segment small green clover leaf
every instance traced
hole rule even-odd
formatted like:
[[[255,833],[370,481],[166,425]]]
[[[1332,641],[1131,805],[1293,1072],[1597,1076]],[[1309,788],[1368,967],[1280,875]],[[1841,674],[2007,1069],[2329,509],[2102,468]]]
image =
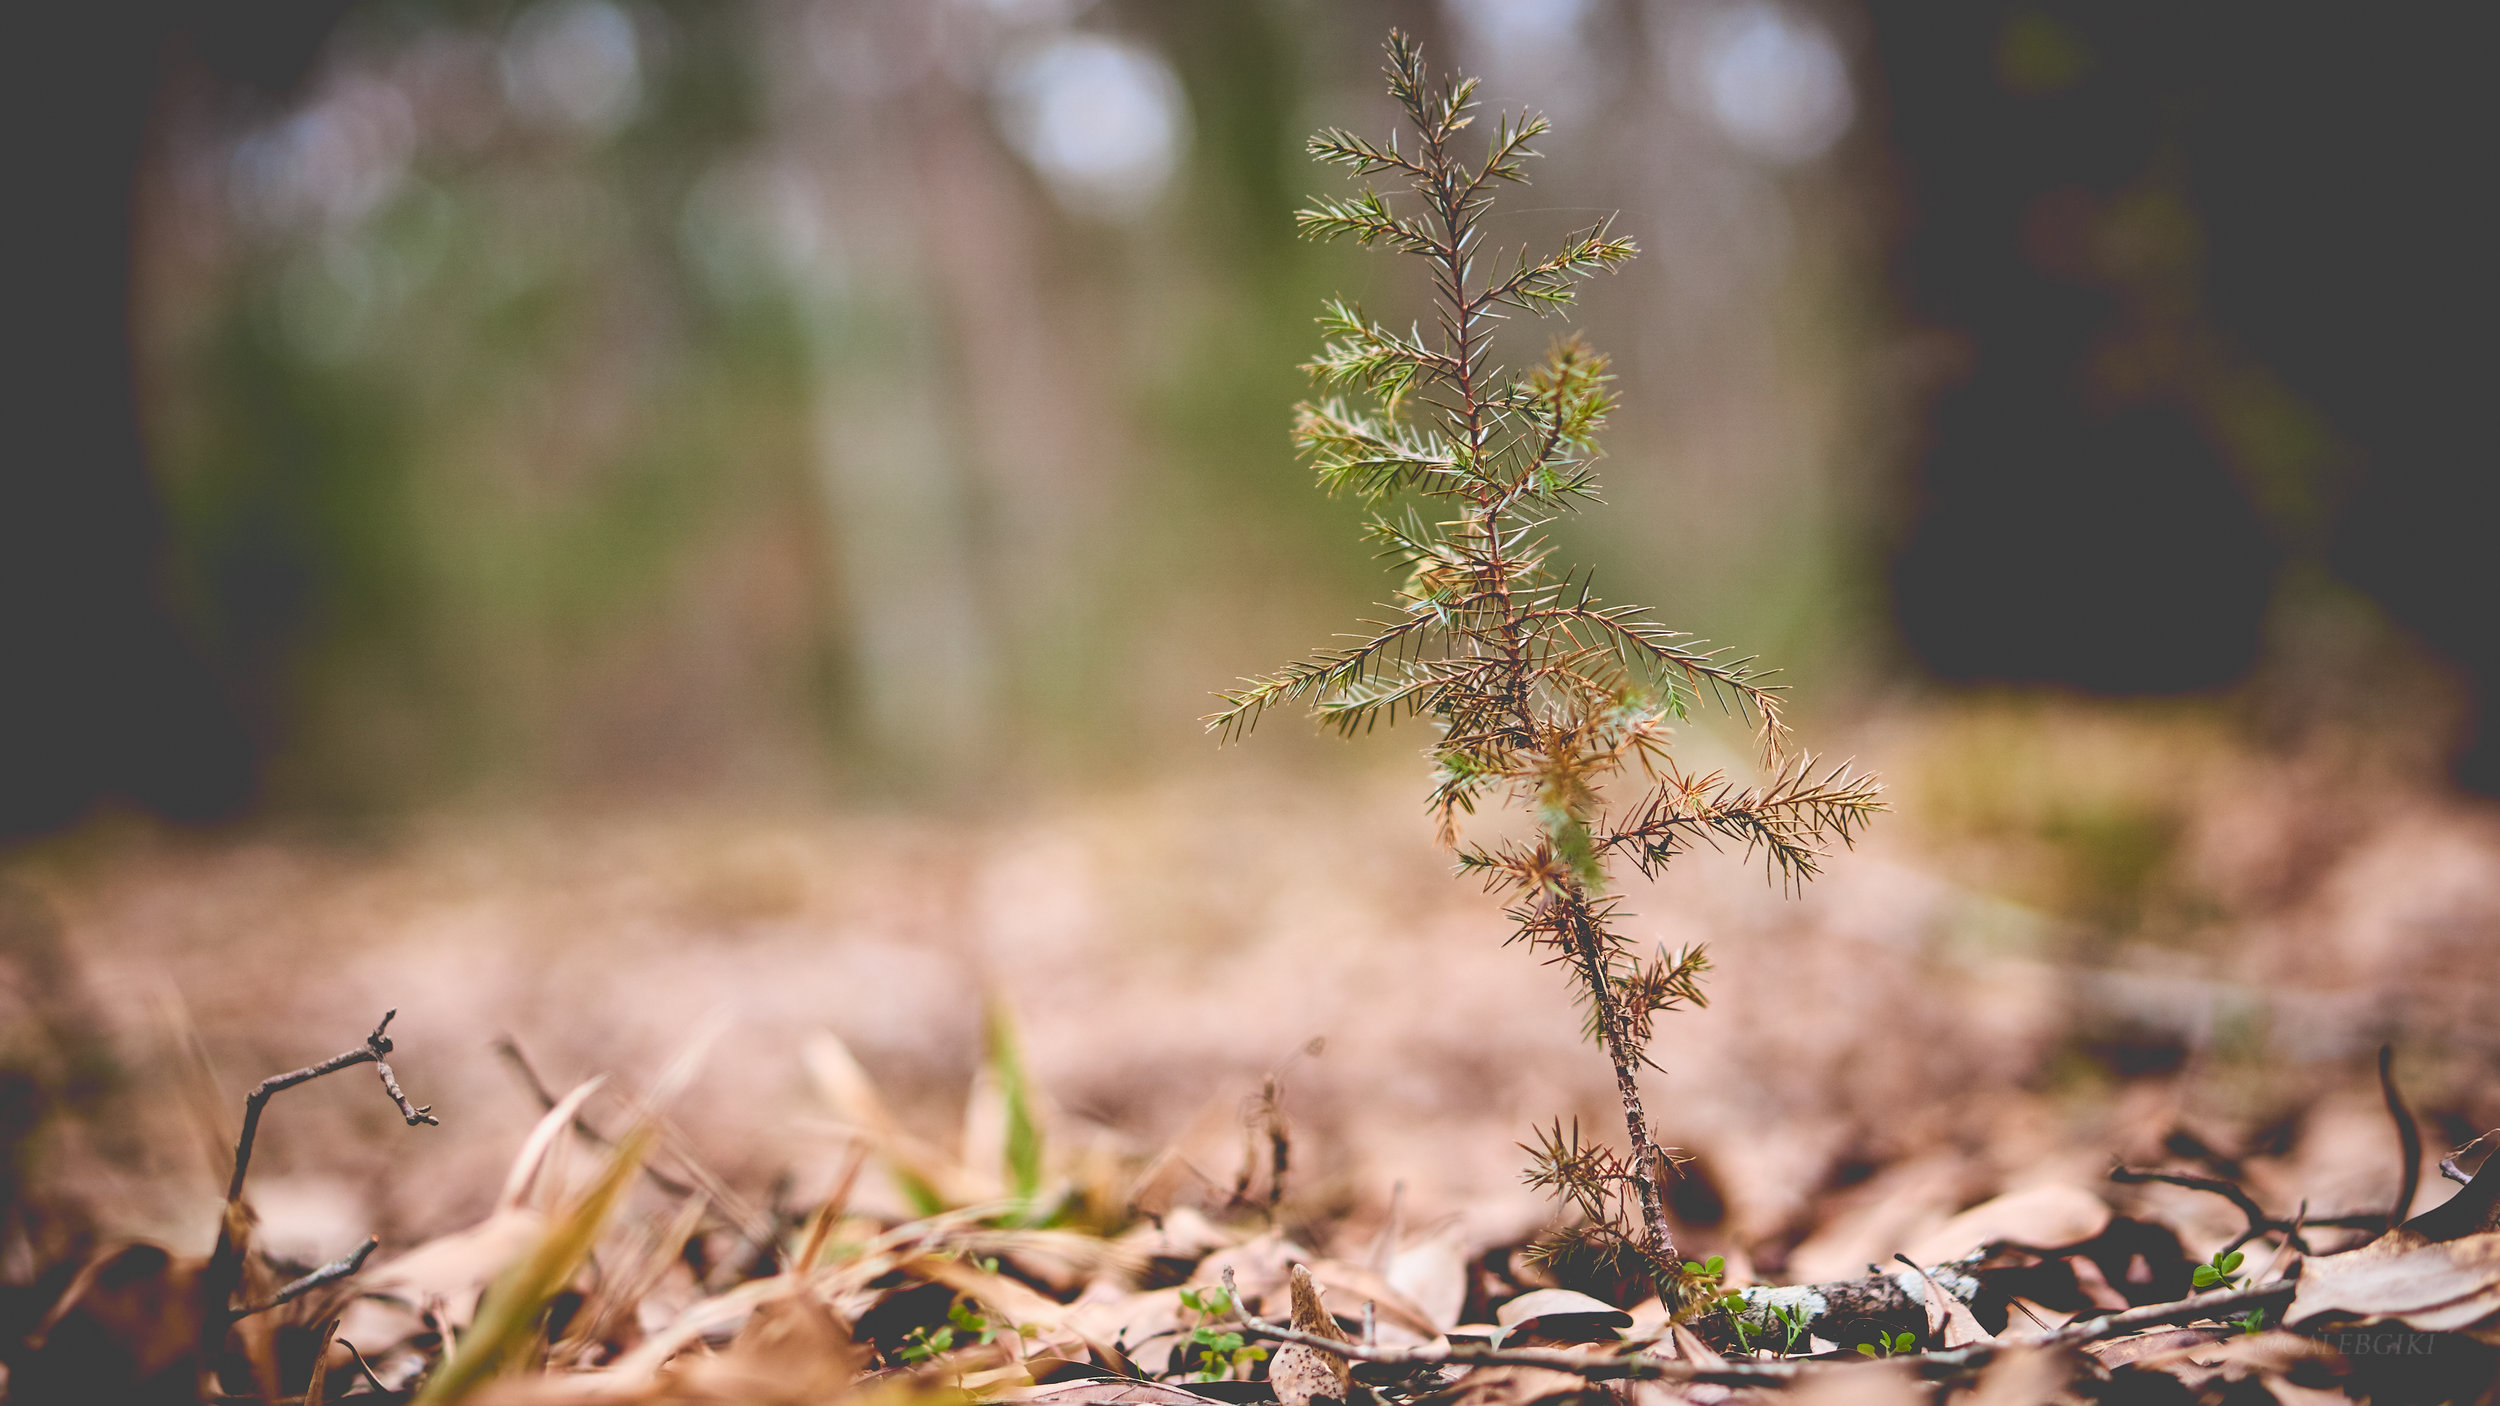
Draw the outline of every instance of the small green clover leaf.
[[[1192,1331],[1192,1343],[1199,1348],[1201,1364],[1196,1380],[1203,1382],[1221,1381],[1228,1375],[1244,1375],[1252,1364],[1267,1357],[1267,1349],[1248,1345],[1241,1333],[1200,1327]]]
[[[1191,1331],[1190,1345],[1198,1350],[1199,1366],[1195,1380],[1212,1383],[1230,1376],[1245,1379],[1251,1365],[1268,1357],[1267,1349],[1249,1345],[1240,1332],[1209,1326],[1207,1320],[1233,1311],[1233,1299],[1223,1287],[1211,1286],[1195,1290],[1183,1288],[1178,1295],[1182,1307],[1200,1315],[1200,1323]]]
[[[996,1337],[997,1327],[982,1314],[960,1299],[949,1308],[948,1314],[951,1327],[963,1333],[977,1335],[978,1344],[990,1344]]]
[[[2216,1252],[2210,1262],[2196,1267],[2193,1277],[2194,1288],[2204,1290],[2235,1283],[2239,1277],[2236,1272],[2244,1261],[2244,1254],[2236,1250]]]
[[[1785,1341],[1779,1353],[1784,1357],[1794,1351],[1800,1340],[1811,1337],[1808,1331],[1810,1318],[1806,1307],[1802,1304],[1774,1308],[1773,1312],[1785,1329]]]
[[[1752,1349],[1746,1324],[1742,1316],[1748,1302],[1741,1292],[1729,1291],[1718,1299],[1717,1306],[1728,1319],[1730,1327],[1736,1336],[1740,1352],[1751,1353]]]
[[[934,1329],[923,1327],[913,1329],[906,1337],[900,1351],[901,1360],[910,1364],[925,1363],[953,1348],[955,1329],[951,1326],[941,1326]]]
[[[995,1340],[999,1327],[968,1301],[959,1298],[948,1306],[946,1325],[916,1328],[906,1335],[898,1355],[903,1362],[910,1364],[925,1363],[962,1345],[989,1344]]]
[[[1911,1352],[1917,1347],[1917,1334],[1905,1330],[1887,1338],[1881,1337],[1874,1343],[1859,1343],[1856,1348],[1856,1352],[1869,1357],[1890,1357]]]

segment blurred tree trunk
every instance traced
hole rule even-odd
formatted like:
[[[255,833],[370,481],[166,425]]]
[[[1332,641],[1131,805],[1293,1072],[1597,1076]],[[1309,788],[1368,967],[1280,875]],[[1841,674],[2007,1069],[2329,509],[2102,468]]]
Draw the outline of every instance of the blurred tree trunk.
[[[12,181],[6,305],[7,429],[0,446],[0,835],[35,833],[70,821],[101,800],[122,800],[184,818],[217,815],[244,803],[254,788],[254,753],[246,725],[177,627],[160,592],[165,529],[138,425],[130,328],[134,197],[152,111],[173,44],[187,38],[221,75],[257,86],[283,86],[299,75],[339,6],[324,0],[184,7],[153,3],[9,5],[0,21],[0,75]]]
[[[2491,15],[2471,7],[2305,7],[1986,1],[1865,7],[1904,206],[1895,277],[1912,317],[1954,335],[1960,367],[1929,408],[1913,498],[1916,516],[1894,565],[1902,632],[1931,667],[1950,678],[2058,682],[2125,694],[2230,684],[2257,663],[2286,566],[2335,572],[2449,657],[2480,695],[2464,780],[2500,788],[2500,634],[2488,616],[2500,579],[2481,514],[2459,509],[2495,468],[2487,417],[2490,203],[2477,195],[2490,141],[2479,65]]]

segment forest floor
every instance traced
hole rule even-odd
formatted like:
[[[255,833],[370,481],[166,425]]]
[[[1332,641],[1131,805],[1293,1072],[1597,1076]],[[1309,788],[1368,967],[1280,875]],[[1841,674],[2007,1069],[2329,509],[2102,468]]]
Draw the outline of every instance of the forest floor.
[[[1264,1320],[1287,1318],[1287,1267],[1307,1261],[1349,1332],[1373,1303],[1382,1354],[1524,1346],[1613,1365],[1379,1363],[1346,1391],[1533,1402],[1636,1368],[1632,1395],[1840,1391],[1853,1400],[1966,1386],[1988,1400],[2131,1399],[2156,1372],[2187,1401],[2489,1392],[2500,1333],[2500,1240],[2492,1227],[2420,1239],[2439,1264],[2391,1271],[2430,1306],[2354,1303],[2281,1331],[2292,1291],[2087,1342],[2046,1328],[2187,1297],[2190,1272],[2257,1226],[2223,1193],[2109,1176],[2122,1163],[2242,1188],[2269,1224],[2225,1286],[2256,1291],[2334,1256],[2458,1192],[2437,1164],[2500,1118],[2500,810],[2444,789],[2425,762],[2330,730],[2265,747],[2209,712],[2025,702],[1913,713],[1860,730],[1896,812],[1802,896],[1784,896],[1738,856],[1696,855],[1628,900],[1643,941],[1711,943],[1710,1008],[1670,1019],[1647,1088],[1653,1127],[1684,1156],[1671,1210],[1681,1250],[1731,1291],[1957,1264],[1970,1271],[1913,1305],[1912,1340],[1835,1315],[1774,1349],[1718,1311],[1682,1322],[1620,1281],[1520,1254],[1556,1211],[1518,1180],[1532,1127],[1621,1128],[1609,1077],[1560,978],[1502,942],[1495,902],[1450,875],[1403,771],[1299,778],[1250,768],[962,819],[664,811],[415,822],[357,843],[264,829],[206,838],[110,824],[21,853],[0,868],[15,1180],[1,1261],[12,1399],[197,1398],[203,1342],[223,1392],[319,1399],[828,1400],[848,1394],[1164,1403],[1266,1399],[1265,1363],[1206,1364],[1263,1333],[1215,1296],[1227,1267]],[[387,1008],[395,1076],[441,1123],[414,1127],[356,1070],[277,1095],[255,1142],[243,1299],[379,1238],[359,1272],[225,1330],[165,1308],[210,1282],[244,1091],[262,1077],[355,1049]],[[2383,1045],[2426,1148],[2410,1183],[2378,1070]],[[604,1075],[563,1112],[621,1144],[566,1134],[548,1102]],[[1564,1285],[1608,1302],[1518,1297]],[[1863,1365],[1871,1327],[1894,1364]]]

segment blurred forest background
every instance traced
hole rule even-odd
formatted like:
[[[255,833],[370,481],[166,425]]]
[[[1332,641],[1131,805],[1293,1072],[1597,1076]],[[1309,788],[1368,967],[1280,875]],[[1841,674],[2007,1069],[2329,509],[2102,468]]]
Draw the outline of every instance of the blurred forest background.
[[[2477,717],[2495,673],[2494,562],[2464,501],[2491,466],[2479,420],[2477,134],[2453,11],[2376,19],[2248,5],[1810,5],[1762,0],[1118,3],[1059,0],[203,4],[49,8],[8,22],[20,173],[13,432],[6,452],[0,824],[33,834],[112,802],[178,815],[383,815],[450,802],[654,795],[966,797],[1203,764],[1206,691],[1320,636],[1381,586],[1340,505],[1319,499],[1283,447],[1319,297],[1341,289],[1395,318],[1418,297],[1384,262],[1296,241],[1288,212],[1327,180],[1299,151],[1314,124],[1381,125],[1375,42],[1394,23],[1487,75],[1490,101],[1550,110],[1555,158],[1501,219],[1530,239],[1613,210],[1648,254],[1588,301],[1583,326],[1622,372],[1610,494],[1578,554],[1606,563],[1612,593],[1787,667],[1809,709],[1862,709],[1923,682],[2050,684],[2111,696],[2261,688],[2304,709],[2400,693],[2476,786],[2500,780]]]
[[[1412,736],[1327,744],[1282,725],[1225,754],[1199,730],[1213,690],[1322,641],[1386,587],[1344,504],[1316,494],[1285,437],[1321,297],[1341,290],[1396,323],[1423,294],[1393,261],[1297,241],[1289,212],[1334,181],[1301,152],[1315,126],[1386,129],[1377,46],[1393,23],[1485,77],[1488,104],[1549,111],[1552,155],[1494,228],[1537,241],[1613,211],[1644,257],[1589,291],[1579,323],[1621,374],[1602,509],[1572,529],[1609,595],[1785,668],[1805,734],[1888,775],[1899,813],[1804,906],[1783,907],[1732,859],[1652,914],[1678,934],[1793,938],[1724,948],[1726,1001],[1694,1023],[1671,1134],[1715,1158],[1727,1199],[1677,1208],[1774,1262],[1815,1224],[1805,1198],[1893,1166],[1947,1123],[2038,1150],[1985,1094],[2169,1077],[2224,1049],[2257,1069],[2205,1142],[2292,1158],[2312,1059],[2355,1075],[2345,1130],[2379,1125],[2365,1063],[2381,1037],[2437,1052],[2416,1097],[2452,1135],[2492,1122],[2500,835],[2475,793],[2500,788],[2500,567],[2476,493],[2490,477],[2486,52],[2465,7],[1785,0],[137,0],[10,8],[0,49],[12,147],[10,426],[0,448],[0,828],[13,839],[0,925],[67,1100],[85,1001],[58,944],[87,961],[109,1028],[202,1029],[229,1078],[328,1050],[395,1003],[412,1091],[528,1126],[486,1039],[521,1028],[567,1073],[655,1066],[701,1006],[739,1012],[732,1044],[760,1059],[829,1021],[907,1094],[962,1087],[986,980],[1034,1011],[1034,1066],[1106,1124],[1182,1126],[1208,1088],[1189,1061],[1246,1077],[1316,1030],[1333,1032],[1343,1088],[1301,1109],[1343,1137],[1386,1100],[1439,1123],[1428,1166],[1475,1189],[1508,1183],[1521,1120],[1609,1097],[1556,991],[1533,994],[1426,840]],[[348,1122],[291,1154],[391,1178],[419,1222],[470,1186]],[[2170,1106],[2075,1136],[2087,1179],[2113,1146],[2178,1147]],[[1949,1212],[1989,1180],[1955,1171],[1917,1195]],[[1738,731],[1699,719],[1691,745],[1742,766]],[[738,1082],[688,1116],[756,1119]],[[778,1123],[748,1172],[789,1165]],[[2282,1203],[2342,1184],[2284,1173]]]

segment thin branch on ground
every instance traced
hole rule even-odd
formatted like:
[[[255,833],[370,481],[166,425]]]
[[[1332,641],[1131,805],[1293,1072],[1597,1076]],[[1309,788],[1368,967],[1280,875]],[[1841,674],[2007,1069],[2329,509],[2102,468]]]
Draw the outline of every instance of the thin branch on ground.
[[[2237,1182],[2191,1174],[2134,1169],[2119,1163],[2109,1174],[2111,1180],[2123,1184],[2161,1183],[2223,1196],[2239,1209],[2247,1221],[2247,1229],[2225,1248],[2236,1249],[2266,1234],[2281,1234],[2292,1248],[2305,1255],[2315,1253],[2300,1235],[2303,1227],[2381,1231],[2391,1224],[2384,1212],[2360,1212],[2333,1217],[2282,1219],[2268,1215]]]
[[[2400,1224],[2408,1217],[2418,1186],[2423,1156],[2421,1137],[2417,1120],[2405,1101],[2393,1075],[2394,1046],[2390,1043],[2381,1045],[2378,1060],[2378,1073],[2383,1097],[2394,1125],[2401,1159],[2401,1179],[2386,1222],[2390,1226]]]
[[[2245,1217],[2248,1229],[2236,1245],[2277,1230],[2286,1234],[2295,1248],[2306,1254],[2310,1251],[2289,1224],[2267,1215],[2256,1201],[2236,1182],[2214,1177],[2129,1168],[2122,1163],[2112,1167],[2109,1180],[2123,1184],[2162,1183],[2219,1195],[2230,1201]]]
[[[1223,1277],[1244,1336],[1314,1348],[1348,1359],[1397,1366],[1525,1366],[1558,1370],[1592,1380],[1671,1380],[1746,1385],[1795,1381],[1805,1377],[1875,1365],[1869,1362],[1731,1362],[1714,1369],[1635,1353],[1598,1359],[1554,1349],[1497,1349],[1448,1344],[1409,1349],[1366,1346],[1305,1333],[1249,1315],[1228,1267]],[[1907,1366],[1929,1379],[1960,1375],[1985,1365],[1997,1354],[2013,1349],[2075,1347],[2146,1328],[2210,1318],[2224,1321],[2253,1309],[2279,1306],[2291,1300],[2296,1284],[2279,1281],[2261,1286],[2218,1290],[2169,1303],[2144,1306],[2071,1323],[2055,1330],[1942,1351],[1881,1359],[1885,1363]]]
[[[2264,1270],[2252,1278],[2254,1282],[2271,1282],[2283,1268],[2287,1257],[2296,1253],[2288,1235],[2284,1244],[2277,1247]],[[2307,1223],[2308,1203],[2305,1197],[2296,1208],[2291,1227],[2291,1233],[2296,1234]]]
[[[2287,1305],[2297,1289],[2294,1282],[2277,1280],[2264,1285],[2216,1290],[2169,1303],[2143,1306],[2074,1322],[2053,1331],[1892,1360],[1909,1362],[1929,1377],[1953,1374],[1982,1365],[1997,1353],[2011,1349],[2077,1347],[2148,1328],[2207,1319],[2227,1322],[2251,1310]]]
[[[1303,1332],[1250,1315],[1244,1305],[1229,1265],[1223,1272],[1225,1287],[1245,1336],[1321,1349],[1347,1359],[1397,1366],[1522,1366],[1547,1368],[1576,1374],[1590,1380],[1657,1379],[1685,1375],[1678,1363],[1635,1355],[1596,1358],[1558,1349],[1497,1349],[1448,1344],[1422,1348],[1386,1348]]]
[[[320,1267],[280,1288],[270,1299],[243,1309],[235,1313],[237,1318],[249,1316],[281,1306],[325,1285],[342,1280],[356,1273],[379,1245],[379,1238],[370,1236],[364,1243],[348,1255]]]

